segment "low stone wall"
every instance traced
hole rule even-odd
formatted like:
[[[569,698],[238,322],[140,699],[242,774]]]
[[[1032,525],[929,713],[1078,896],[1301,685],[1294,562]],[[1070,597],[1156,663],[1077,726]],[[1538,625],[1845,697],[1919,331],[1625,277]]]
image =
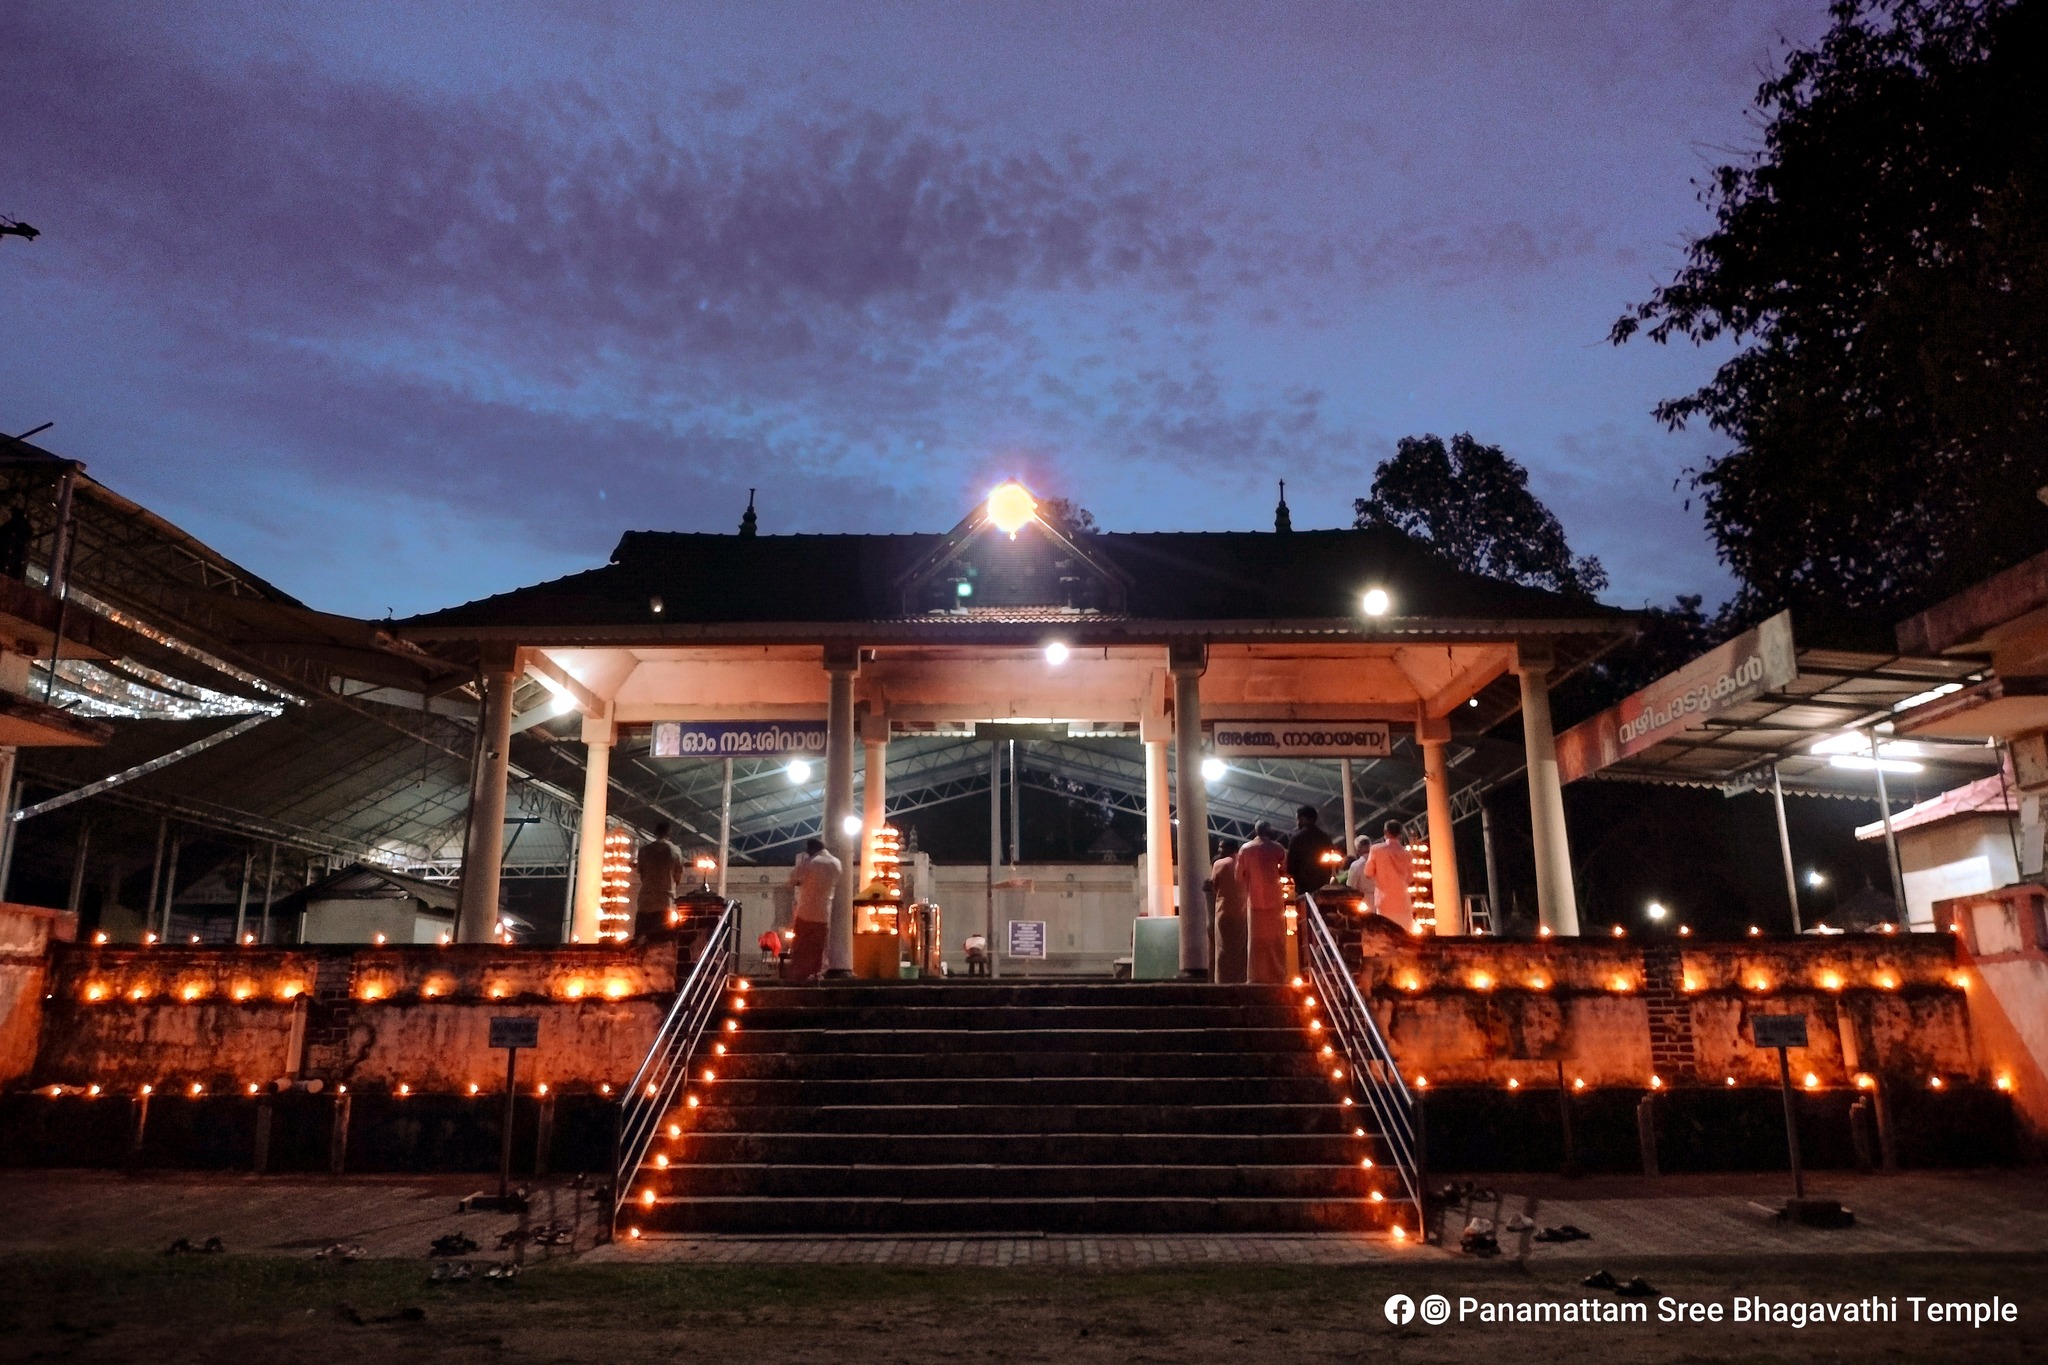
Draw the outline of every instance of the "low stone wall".
[[[651,1044],[677,980],[678,944],[672,939],[627,946],[503,947],[149,948],[61,945],[49,956],[48,994],[33,1066],[33,1083],[129,1092],[148,1084],[161,1094],[270,1088],[286,1077],[428,1093],[502,1090],[506,1054],[487,1045],[490,1018],[517,1014],[541,1019],[540,1047],[520,1061],[520,1082],[590,1089],[629,1082]]]
[[[1927,1084],[1990,1081],[1973,1051],[1970,1018],[1972,980],[1949,934],[1836,935],[1714,943],[1696,941],[1421,939],[1367,933],[1362,942],[1361,982],[1405,1075],[1438,1084],[1556,1084],[1560,1065],[1572,1084],[1626,1088],[1702,1084],[1778,1085],[1777,1054],[1752,1046],[1749,1019],[1759,1013],[1805,1015],[1810,1045],[1791,1055],[1796,1081],[1823,1087],[1856,1086],[1861,1076]]]

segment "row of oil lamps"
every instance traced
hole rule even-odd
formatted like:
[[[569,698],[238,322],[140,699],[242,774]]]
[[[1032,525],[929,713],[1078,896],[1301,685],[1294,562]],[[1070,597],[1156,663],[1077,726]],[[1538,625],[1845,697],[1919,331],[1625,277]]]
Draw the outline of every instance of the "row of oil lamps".
[[[1753,971],[1743,975],[1742,988],[1762,994],[1776,989],[1795,990],[1802,988],[1798,982],[1777,982],[1766,973]],[[1826,969],[1814,974],[1812,986],[1830,992],[1839,992],[1851,987],[1850,979],[1840,970]],[[1503,984],[1500,979],[1483,969],[1466,973],[1462,984],[1471,991],[1488,992]],[[1885,969],[1872,973],[1864,987],[1890,991],[1899,990],[1903,981],[1896,971]],[[1614,973],[1605,980],[1604,988],[1611,993],[1628,993],[1641,988],[1639,978],[1627,973]],[[1550,990],[1554,983],[1552,978],[1538,971],[1519,982],[1521,989],[1540,992]],[[1423,977],[1410,970],[1399,975],[1395,983],[1401,990],[1413,993],[1424,989]],[[1970,982],[1967,972],[1955,971],[1945,977],[1945,984],[1959,990],[1968,990]],[[1689,972],[1681,977],[1680,990],[1696,993],[1704,988],[1700,979]]]
[[[618,976],[595,980],[580,977],[567,980],[554,989],[553,994],[570,1001],[599,996],[609,1000],[620,1000],[633,993],[631,982]],[[79,995],[89,1005],[118,1000],[141,1002],[153,998],[158,988],[147,982],[119,985],[94,979],[83,986]],[[238,981],[222,992],[238,1003],[266,998],[289,1002],[304,994],[307,987],[303,981],[287,980],[267,990],[247,981]],[[166,994],[184,1003],[198,1003],[216,993],[211,981],[189,980],[165,989]],[[400,998],[391,983],[374,979],[357,984],[350,993],[355,1000],[367,1003]],[[432,977],[419,987],[419,998],[436,999],[453,995],[453,983]],[[505,982],[494,982],[483,991],[488,999],[503,1000],[515,993]]]

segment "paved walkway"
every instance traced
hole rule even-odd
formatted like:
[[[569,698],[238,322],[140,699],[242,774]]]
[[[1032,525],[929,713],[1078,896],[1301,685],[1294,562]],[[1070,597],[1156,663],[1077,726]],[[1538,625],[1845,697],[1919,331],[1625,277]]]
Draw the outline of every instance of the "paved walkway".
[[[1593,1234],[1592,1240],[1551,1246],[1504,1233],[1502,1254],[1538,1263],[1627,1257],[1925,1252],[2048,1252],[2048,1170],[1827,1178],[1814,1181],[1808,1192],[1839,1198],[1858,1214],[1852,1230],[1824,1231],[1774,1223],[1760,1206],[1783,1199],[1782,1181],[1750,1175],[1565,1180],[1540,1176],[1479,1177],[1501,1195],[1501,1217],[1526,1211],[1538,1226],[1572,1224]],[[336,1242],[360,1246],[369,1258],[421,1258],[443,1233],[464,1232],[479,1244],[478,1258],[506,1256],[498,1240],[522,1225],[515,1215],[458,1213],[459,1198],[491,1183],[475,1176],[301,1177],[19,1170],[0,1172],[0,1252],[75,1249],[161,1251],[175,1239],[220,1236],[230,1254],[305,1255]],[[574,1233],[571,1245],[521,1247],[528,1262],[563,1257],[626,1263],[953,1266],[1131,1270],[1199,1264],[1346,1264],[1454,1254],[1373,1234],[1182,1236],[681,1237],[598,1244],[602,1219],[586,1195],[562,1181],[538,1189],[526,1225],[559,1224]]]

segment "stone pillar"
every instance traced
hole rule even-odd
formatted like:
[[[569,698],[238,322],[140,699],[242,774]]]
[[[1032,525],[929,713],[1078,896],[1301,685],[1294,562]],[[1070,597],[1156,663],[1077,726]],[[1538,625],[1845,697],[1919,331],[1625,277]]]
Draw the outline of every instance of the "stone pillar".
[[[1469,933],[1469,926],[1465,924],[1451,810],[1447,752],[1450,730],[1447,718],[1425,718],[1417,722],[1417,741],[1423,752],[1428,836],[1438,933],[1458,934]]]
[[[1152,916],[1165,916],[1174,913],[1175,871],[1174,867],[1167,742],[1162,739],[1144,741],[1147,858],[1145,914]]]
[[[583,721],[583,737],[586,748],[586,771],[579,825],[571,935],[577,943],[591,944],[598,943],[602,900],[602,874],[608,809],[609,763],[615,728],[610,720],[594,720],[586,716]]]
[[[1206,645],[1196,642],[1172,646],[1170,657],[1174,686],[1175,777],[1179,820],[1178,884],[1181,914],[1180,948],[1182,975],[1207,979],[1211,961],[1208,905],[1203,886],[1210,866],[1206,795],[1201,769],[1202,747],[1199,683],[1206,666]]]
[[[844,867],[831,908],[824,958],[825,976],[850,977],[853,964],[853,912],[854,884],[861,862],[858,847],[859,834],[847,835],[844,822],[853,812],[853,761],[855,736],[854,687],[858,658],[855,648],[827,648],[825,663],[830,678],[823,829],[820,836]]]
[[[870,714],[866,719],[863,735],[864,761],[863,834],[861,839],[859,884],[864,889],[875,877],[873,832],[886,824],[886,769],[888,745],[888,720]]]
[[[513,650],[489,650],[483,661],[483,697],[479,736],[480,754],[473,776],[468,834],[464,854],[456,934],[458,943],[491,943],[499,916],[500,881],[507,791],[512,697],[517,680]]]
[[[1516,669],[1519,676],[1540,922],[1556,935],[1578,935],[1579,925],[1547,684],[1551,663],[1549,656],[1519,648]]]

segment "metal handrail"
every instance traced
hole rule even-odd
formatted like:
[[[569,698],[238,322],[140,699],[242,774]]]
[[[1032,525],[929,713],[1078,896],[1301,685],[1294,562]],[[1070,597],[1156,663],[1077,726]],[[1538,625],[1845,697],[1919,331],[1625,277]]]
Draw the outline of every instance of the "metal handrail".
[[[663,1116],[668,1111],[687,1078],[689,1064],[704,1031],[737,968],[737,902],[728,900],[622,1101],[614,1159],[612,1206],[614,1221],[626,1198],[628,1182],[643,1162]]]
[[[1422,1152],[1416,1100],[1407,1085],[1353,975],[1345,966],[1340,949],[1312,895],[1304,895],[1309,912],[1301,917],[1296,931],[1305,947],[1303,961],[1314,988],[1326,1004],[1328,1022],[1372,1111],[1384,1155],[1391,1158],[1420,1219],[1427,1217],[1423,1196]]]

